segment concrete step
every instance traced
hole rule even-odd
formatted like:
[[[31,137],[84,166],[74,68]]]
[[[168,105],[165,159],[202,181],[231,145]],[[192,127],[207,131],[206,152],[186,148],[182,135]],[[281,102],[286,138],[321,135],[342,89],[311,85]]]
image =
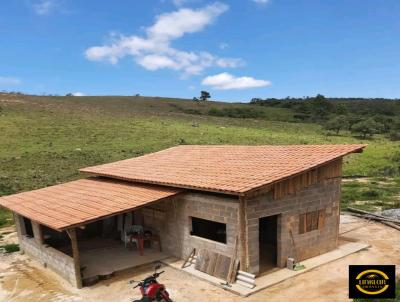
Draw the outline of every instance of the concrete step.
[[[250,284],[246,282],[240,281],[242,280],[237,280],[236,283],[243,286],[251,289],[255,287],[255,285]]]
[[[238,271],[238,275],[242,275],[247,277],[250,278],[255,279],[256,276],[253,274],[239,270]]]
[[[237,275],[236,280],[238,280],[248,283],[252,285],[255,285],[255,279],[253,279],[243,275]]]

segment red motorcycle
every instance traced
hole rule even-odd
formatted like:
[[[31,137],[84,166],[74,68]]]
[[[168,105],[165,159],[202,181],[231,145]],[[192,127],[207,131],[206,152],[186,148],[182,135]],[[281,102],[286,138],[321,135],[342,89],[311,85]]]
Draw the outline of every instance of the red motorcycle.
[[[166,289],[164,285],[157,282],[157,278],[165,271],[157,272],[157,270],[162,266],[156,265],[154,274],[137,283],[138,284],[132,288],[140,287],[140,291],[143,297],[139,300],[135,300],[132,302],[171,302],[173,301],[169,298],[169,294]],[[132,280],[128,282],[131,284],[137,282],[137,281]]]

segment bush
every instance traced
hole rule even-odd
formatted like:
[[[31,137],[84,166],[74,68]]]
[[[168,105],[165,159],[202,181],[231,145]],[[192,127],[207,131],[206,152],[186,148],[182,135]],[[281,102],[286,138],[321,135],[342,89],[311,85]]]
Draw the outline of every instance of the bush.
[[[257,110],[253,108],[224,108],[220,109],[216,108],[211,108],[208,112],[209,115],[222,117],[241,118],[259,118],[264,116],[264,112]]]
[[[336,135],[338,135],[340,131],[340,130],[345,129],[349,126],[348,122],[345,116],[341,115],[339,116],[337,116],[327,121],[325,125],[325,129],[333,131],[335,131]]]
[[[13,253],[19,251],[20,249],[18,244],[6,244],[8,245],[0,246],[0,248],[4,249],[6,253]]]
[[[202,112],[200,110],[191,108],[185,108],[181,106],[174,104],[170,104],[170,106],[175,108],[180,111],[187,114],[198,115],[202,115]]]
[[[353,125],[352,130],[352,132],[360,134],[363,139],[367,138],[367,136],[371,137],[375,134],[381,132],[383,128],[383,124],[377,123],[374,119],[370,118],[365,120],[364,120]]]
[[[389,135],[389,139],[393,141],[399,141],[400,139],[400,130],[394,130],[390,131]]]
[[[400,163],[400,151],[397,151],[393,153],[391,157],[391,160],[396,163]]]
[[[371,189],[366,191],[365,191],[361,193],[362,198],[369,199],[375,199],[380,197],[380,192],[376,191],[378,190]]]

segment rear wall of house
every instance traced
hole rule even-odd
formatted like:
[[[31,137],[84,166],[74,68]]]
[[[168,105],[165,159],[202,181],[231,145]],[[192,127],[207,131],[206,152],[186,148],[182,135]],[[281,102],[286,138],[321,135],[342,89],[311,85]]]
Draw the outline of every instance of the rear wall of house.
[[[302,260],[333,250],[337,245],[340,209],[339,210],[340,198],[340,179],[336,179],[325,180],[302,190],[279,199],[274,199],[272,192],[247,201],[247,222],[248,246],[247,271],[257,274],[259,273],[259,219],[266,216],[278,215],[278,227],[277,250],[278,256],[277,263],[280,268],[286,266],[286,261],[289,256],[298,260]],[[325,209],[325,220],[322,228],[299,234],[299,227],[300,215],[309,212],[315,211],[321,209]]]

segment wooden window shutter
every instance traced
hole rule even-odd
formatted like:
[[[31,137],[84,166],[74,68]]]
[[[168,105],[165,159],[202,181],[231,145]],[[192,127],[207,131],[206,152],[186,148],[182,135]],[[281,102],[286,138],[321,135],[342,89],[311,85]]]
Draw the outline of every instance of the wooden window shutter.
[[[318,215],[318,228],[319,230],[323,229],[325,222],[325,209],[322,209],[317,212],[319,212]]]
[[[311,226],[311,230],[317,230],[318,228],[318,210],[316,211],[311,212],[311,220],[312,218]]]
[[[304,234],[306,231],[306,214],[301,214],[299,218],[299,234]]]
[[[308,232],[312,230],[312,212],[308,212],[307,214],[306,212],[306,232]]]

